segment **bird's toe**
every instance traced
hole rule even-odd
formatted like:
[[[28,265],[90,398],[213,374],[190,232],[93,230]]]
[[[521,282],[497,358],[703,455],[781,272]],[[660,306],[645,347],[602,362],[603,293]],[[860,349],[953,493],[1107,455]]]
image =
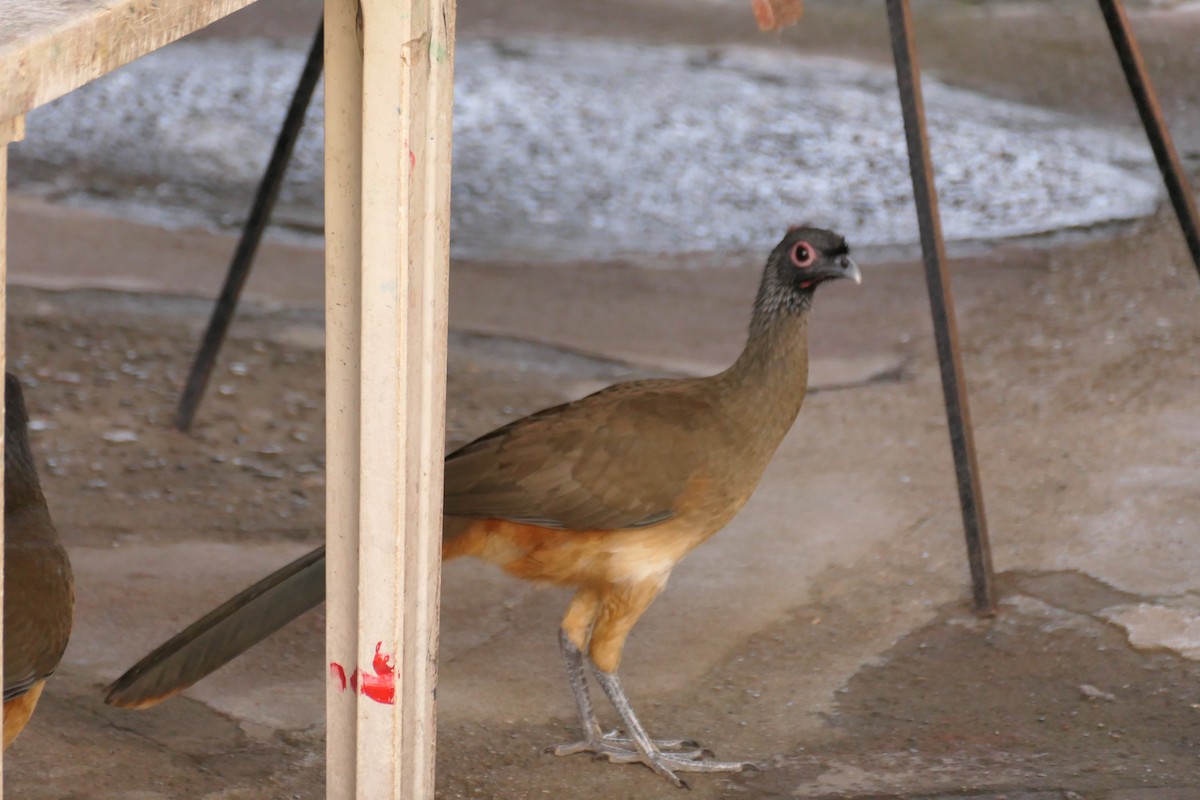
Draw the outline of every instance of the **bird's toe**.
[[[696,751],[700,750],[700,744],[696,740],[683,738],[673,739],[655,739],[651,740],[656,749],[661,752]],[[630,738],[624,735],[622,731],[615,729],[603,734],[602,738],[605,743],[631,748],[636,748],[635,742]],[[711,751],[704,750],[703,752],[711,753]]]
[[[708,750],[699,750],[691,753],[661,753],[660,758],[666,767],[676,771],[709,773],[740,772],[747,768],[758,769],[756,765],[750,762],[728,762],[712,760],[713,752]]]
[[[597,759],[606,759],[614,763],[628,763],[641,761],[642,756],[636,749],[621,746],[617,743],[602,739],[587,739],[577,742],[547,747],[542,752],[561,757],[584,753],[590,753]]]

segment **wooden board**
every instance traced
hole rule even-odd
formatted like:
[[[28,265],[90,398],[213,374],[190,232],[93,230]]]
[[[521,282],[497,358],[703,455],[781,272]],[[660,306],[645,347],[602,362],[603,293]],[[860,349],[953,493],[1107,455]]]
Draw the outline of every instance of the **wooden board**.
[[[357,703],[347,697],[340,681],[346,668],[353,670],[358,658],[360,435],[362,208],[362,56],[356,28],[357,0],[326,0],[324,8],[325,71],[325,163],[326,429],[326,586],[326,656],[331,672],[326,686],[326,800],[353,800],[356,796]]]
[[[0,373],[6,369],[7,293],[7,251],[6,247],[7,227],[7,162],[8,142],[15,131],[8,131],[10,138],[1,138],[5,131],[0,130]],[[0,576],[2,576],[4,563],[3,552],[4,529],[2,516],[0,516]],[[3,682],[3,624],[0,616],[0,686]],[[0,496],[3,491],[4,464],[0,458]],[[0,391],[0,419],[5,414],[4,393]],[[3,795],[3,783],[2,758],[0,758],[0,799]],[[0,450],[5,446],[3,426],[0,426]],[[3,604],[3,581],[0,577],[0,608]],[[0,120],[0,129],[4,129],[5,123]]]
[[[101,76],[250,4],[254,0],[0,0],[0,121],[12,118],[45,104]]]
[[[435,689],[439,592],[449,250],[449,212],[454,0],[363,0],[360,18],[353,0],[327,0],[327,150],[326,161],[328,482],[328,655],[332,677],[327,696],[327,795],[330,800],[432,800],[434,793]]]

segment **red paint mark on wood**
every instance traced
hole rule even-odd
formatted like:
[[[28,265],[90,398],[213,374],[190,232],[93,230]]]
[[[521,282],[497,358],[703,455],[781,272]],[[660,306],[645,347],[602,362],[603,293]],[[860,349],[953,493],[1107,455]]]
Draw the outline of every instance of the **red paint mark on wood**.
[[[348,681],[344,668],[336,662],[330,662],[331,680],[338,684],[338,691],[344,691],[348,685],[352,693],[361,694],[381,704],[394,704],[395,670],[392,656],[381,652],[382,642],[378,642],[376,647],[376,651],[372,664],[374,675],[356,668],[349,676]]]
[[[415,170],[416,162],[416,158],[414,153],[409,145],[408,140],[404,140],[404,145],[409,157],[410,163],[410,168]]]
[[[377,702],[384,704],[394,704],[395,680],[395,670],[392,656],[381,653],[382,642],[378,642],[372,665],[375,675],[361,671],[361,694]]]
[[[335,662],[330,662],[330,668],[331,680],[338,684],[338,691],[344,691],[347,686],[347,680],[344,668],[339,664]]]

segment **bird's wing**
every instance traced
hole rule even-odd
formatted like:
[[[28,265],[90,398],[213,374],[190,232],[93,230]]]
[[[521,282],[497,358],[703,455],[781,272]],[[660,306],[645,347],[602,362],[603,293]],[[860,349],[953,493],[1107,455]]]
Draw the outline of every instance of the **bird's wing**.
[[[32,525],[52,525],[43,505],[7,510],[5,514],[5,569],[6,583],[4,601],[4,682],[3,697],[6,702],[24,694],[55,671],[67,646],[72,624],[73,594],[70,566],[65,552],[53,534],[40,531],[33,536],[25,535]]]
[[[197,682],[325,600],[325,549],[321,546],[243,591],[150,653],[108,687],[105,703],[130,708],[147,708],[167,699]]]
[[[688,389],[696,382],[659,380],[620,384],[584,398],[528,416],[468,444],[446,458],[444,513],[451,516],[503,519],[569,530],[607,530],[649,526],[669,519],[677,513],[677,503],[703,458],[703,436],[694,435],[711,419],[711,402],[705,393]]]

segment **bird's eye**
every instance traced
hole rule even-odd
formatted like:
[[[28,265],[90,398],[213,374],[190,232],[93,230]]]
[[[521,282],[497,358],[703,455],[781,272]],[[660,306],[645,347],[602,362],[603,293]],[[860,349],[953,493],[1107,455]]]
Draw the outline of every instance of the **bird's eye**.
[[[802,269],[810,267],[815,262],[815,250],[810,244],[804,241],[799,241],[793,247],[790,252],[791,261],[795,267]]]

